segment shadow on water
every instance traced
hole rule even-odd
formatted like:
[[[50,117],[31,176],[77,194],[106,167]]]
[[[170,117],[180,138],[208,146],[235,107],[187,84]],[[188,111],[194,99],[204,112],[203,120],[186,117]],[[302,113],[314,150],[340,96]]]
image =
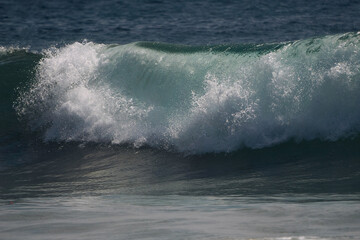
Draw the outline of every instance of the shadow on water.
[[[136,194],[149,195],[203,195],[208,196],[239,195],[243,196],[285,194],[353,194],[359,192],[360,180],[360,160],[359,139],[353,139],[334,142],[325,142],[315,141],[299,143],[289,142],[273,147],[255,150],[247,149],[232,153],[212,154],[189,156],[148,148],[135,149],[122,146],[108,146],[91,144],[81,145],[72,143],[60,144],[39,144],[32,149],[33,159],[26,163],[11,167],[0,172],[0,191],[1,199],[44,196],[79,195]]]

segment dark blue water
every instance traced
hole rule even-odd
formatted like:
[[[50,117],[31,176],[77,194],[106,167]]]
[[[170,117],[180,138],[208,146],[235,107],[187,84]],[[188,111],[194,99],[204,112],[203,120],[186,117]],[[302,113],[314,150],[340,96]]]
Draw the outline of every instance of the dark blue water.
[[[43,1],[39,0],[31,1],[6,1],[2,0],[0,4],[1,28],[1,35],[0,44],[5,46],[12,45],[29,46],[39,49],[62,43],[70,43],[86,39],[100,43],[128,43],[136,41],[155,41],[196,45],[226,43],[241,43],[245,42],[256,43],[275,42],[301,39],[332,34],[358,31],[360,2],[348,0],[340,1],[207,1],[200,0],[196,1],[117,1],[113,0],[99,1]]]
[[[360,235],[360,27],[360,1],[150,1],[39,1],[0,1],[0,239],[234,239],[293,240],[358,239]]]

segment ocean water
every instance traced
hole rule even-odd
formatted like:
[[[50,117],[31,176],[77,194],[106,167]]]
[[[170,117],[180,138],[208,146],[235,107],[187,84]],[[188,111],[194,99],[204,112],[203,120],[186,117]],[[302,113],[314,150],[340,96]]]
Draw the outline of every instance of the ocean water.
[[[0,1],[0,239],[188,239],[297,240],[360,239],[360,14],[360,1],[175,1],[69,1]]]

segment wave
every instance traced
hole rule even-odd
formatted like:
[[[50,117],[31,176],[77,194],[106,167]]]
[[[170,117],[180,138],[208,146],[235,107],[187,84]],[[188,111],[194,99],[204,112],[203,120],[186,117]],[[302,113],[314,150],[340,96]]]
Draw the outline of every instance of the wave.
[[[244,147],[261,148],[292,140],[298,141],[319,139],[327,142],[359,135],[360,126],[360,33],[348,33],[277,44],[249,44],[206,46],[187,46],[148,42],[139,42],[123,45],[108,45],[89,42],[75,43],[59,48],[50,48],[32,57],[39,58],[31,83],[20,92],[14,106],[18,115],[34,130],[42,133],[44,141],[60,141],[103,142],[117,144],[131,144],[137,147],[145,145],[193,154],[211,152],[232,152]],[[13,56],[14,52],[4,54]]]

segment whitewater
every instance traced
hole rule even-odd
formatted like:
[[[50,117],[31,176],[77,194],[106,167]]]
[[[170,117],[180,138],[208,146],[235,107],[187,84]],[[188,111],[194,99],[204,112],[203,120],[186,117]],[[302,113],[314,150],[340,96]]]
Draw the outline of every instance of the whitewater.
[[[290,141],[300,142],[313,140],[332,141],[357,137],[360,127],[360,33],[347,33],[276,44],[251,44],[194,46],[147,42],[137,42],[124,45],[112,44],[108,45],[91,42],[77,42],[61,47],[53,47],[34,54],[40,58],[32,81],[22,85],[14,105],[18,115],[32,131],[40,132],[44,141],[110,143],[137,147],[146,146],[189,154],[196,154],[212,152],[230,152],[245,148],[263,148]],[[15,55],[26,50],[4,49],[2,54]]]

